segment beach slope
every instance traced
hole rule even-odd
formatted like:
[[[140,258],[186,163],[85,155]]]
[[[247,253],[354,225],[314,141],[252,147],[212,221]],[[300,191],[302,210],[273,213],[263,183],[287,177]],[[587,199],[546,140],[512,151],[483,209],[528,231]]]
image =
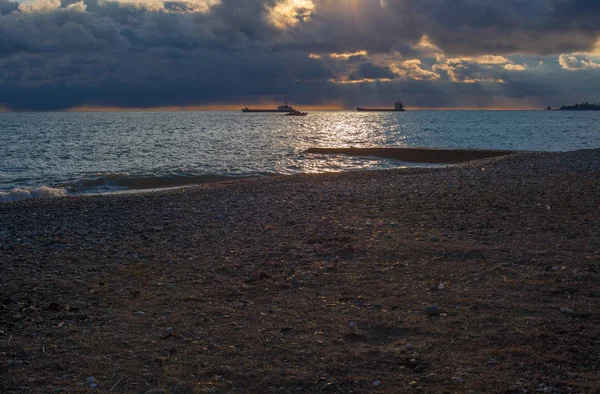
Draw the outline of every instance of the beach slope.
[[[532,153],[495,158],[448,167],[248,179],[149,193],[29,200],[0,204],[0,392],[143,392],[154,389],[170,393],[223,392],[333,392],[344,393],[421,391],[436,393],[508,393],[529,391],[595,393],[600,383],[600,149],[563,153]]]

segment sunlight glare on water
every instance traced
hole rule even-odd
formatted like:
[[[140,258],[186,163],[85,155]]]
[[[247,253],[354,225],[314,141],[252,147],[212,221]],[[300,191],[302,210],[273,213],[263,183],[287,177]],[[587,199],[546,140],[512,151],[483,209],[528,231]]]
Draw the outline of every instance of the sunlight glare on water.
[[[162,187],[198,183],[215,176],[251,176],[391,168],[416,164],[376,158],[312,155],[304,153],[308,147],[408,147],[470,148],[557,151],[600,147],[600,113],[591,112],[497,111],[417,111],[378,113],[347,111],[312,111],[306,117],[291,117],[273,113],[244,114],[238,111],[216,111],[212,112],[125,112],[101,113],[0,113],[0,192],[15,188],[64,187],[70,192],[93,192],[151,186]]]

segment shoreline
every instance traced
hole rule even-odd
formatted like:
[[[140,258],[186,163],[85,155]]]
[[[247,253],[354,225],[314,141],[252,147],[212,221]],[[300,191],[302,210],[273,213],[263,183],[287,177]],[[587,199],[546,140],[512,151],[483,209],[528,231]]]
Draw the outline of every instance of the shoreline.
[[[279,174],[234,176],[207,174],[188,177],[184,176],[178,178],[142,176],[128,179],[120,178],[114,187],[127,187],[134,184],[135,189],[119,189],[103,191],[96,191],[99,184],[96,179],[85,179],[86,183],[92,185],[89,191],[73,191],[68,189],[80,187],[77,182],[34,187],[16,187],[0,192],[0,204],[7,202],[33,198],[46,198],[51,197],[97,195],[130,193],[149,192],[200,185],[208,183],[223,182],[266,176],[275,176]],[[506,150],[474,149],[453,149],[418,147],[399,148],[395,147],[389,148],[341,148],[313,147],[307,149],[304,153],[322,155],[340,154],[351,156],[368,156],[398,160],[409,163],[418,169],[420,164],[437,164],[441,166],[449,164],[455,164],[480,159],[496,157],[513,154],[526,153],[522,151]],[[377,169],[365,169],[369,171],[377,171]],[[114,181],[111,177],[105,182]]]
[[[453,164],[515,154],[530,153],[525,151],[509,150],[473,149],[454,149],[438,148],[416,147],[387,147],[383,148],[375,147],[360,148],[356,147],[344,148],[315,147],[307,149],[307,153],[320,154],[342,154],[352,156],[371,156],[394,159],[408,162],[419,163]]]
[[[600,149],[560,153],[527,153],[467,162],[453,166],[254,178],[149,192],[22,200],[0,205],[0,391],[89,392],[93,383],[99,392],[145,392],[151,388],[169,393],[222,392],[411,392],[420,387],[423,392],[462,392],[497,393],[550,388],[556,393],[596,393],[599,386],[600,290],[600,224],[597,213],[600,196]],[[430,317],[423,311],[434,304],[440,311]]]

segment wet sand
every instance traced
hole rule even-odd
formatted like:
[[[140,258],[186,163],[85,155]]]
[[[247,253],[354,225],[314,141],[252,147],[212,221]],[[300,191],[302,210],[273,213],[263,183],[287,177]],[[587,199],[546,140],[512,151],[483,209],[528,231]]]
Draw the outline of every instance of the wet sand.
[[[472,149],[450,149],[428,148],[417,147],[399,148],[357,148],[353,147],[347,148],[325,148],[316,147],[307,149],[307,153],[318,154],[341,154],[353,156],[373,156],[378,157],[391,158],[403,161],[418,163],[428,163],[451,164],[461,163],[474,160],[478,160],[521,153],[527,153],[513,150],[494,150]]]
[[[143,392],[154,389],[169,393],[224,392],[326,392],[353,393],[444,392],[507,393],[552,389],[556,393],[596,393],[600,384],[600,220],[600,149],[565,153],[511,155],[442,168],[412,169],[249,179],[148,193],[28,200],[0,204],[0,392]],[[423,311],[430,305],[439,306],[439,315],[429,316]]]

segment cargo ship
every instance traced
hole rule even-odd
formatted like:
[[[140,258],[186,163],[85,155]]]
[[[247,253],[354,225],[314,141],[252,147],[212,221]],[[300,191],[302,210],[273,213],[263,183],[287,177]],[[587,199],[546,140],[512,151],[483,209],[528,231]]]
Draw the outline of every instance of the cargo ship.
[[[276,113],[288,113],[293,112],[296,110],[295,109],[287,104],[287,101],[285,101],[285,104],[277,107],[277,109],[251,109],[247,107],[242,109],[241,111],[245,113],[254,112],[260,112],[265,113],[263,112]]]
[[[405,107],[403,105],[401,101],[396,101],[393,109],[391,108],[369,108],[357,107],[356,110],[362,112],[403,112],[405,111]]]

